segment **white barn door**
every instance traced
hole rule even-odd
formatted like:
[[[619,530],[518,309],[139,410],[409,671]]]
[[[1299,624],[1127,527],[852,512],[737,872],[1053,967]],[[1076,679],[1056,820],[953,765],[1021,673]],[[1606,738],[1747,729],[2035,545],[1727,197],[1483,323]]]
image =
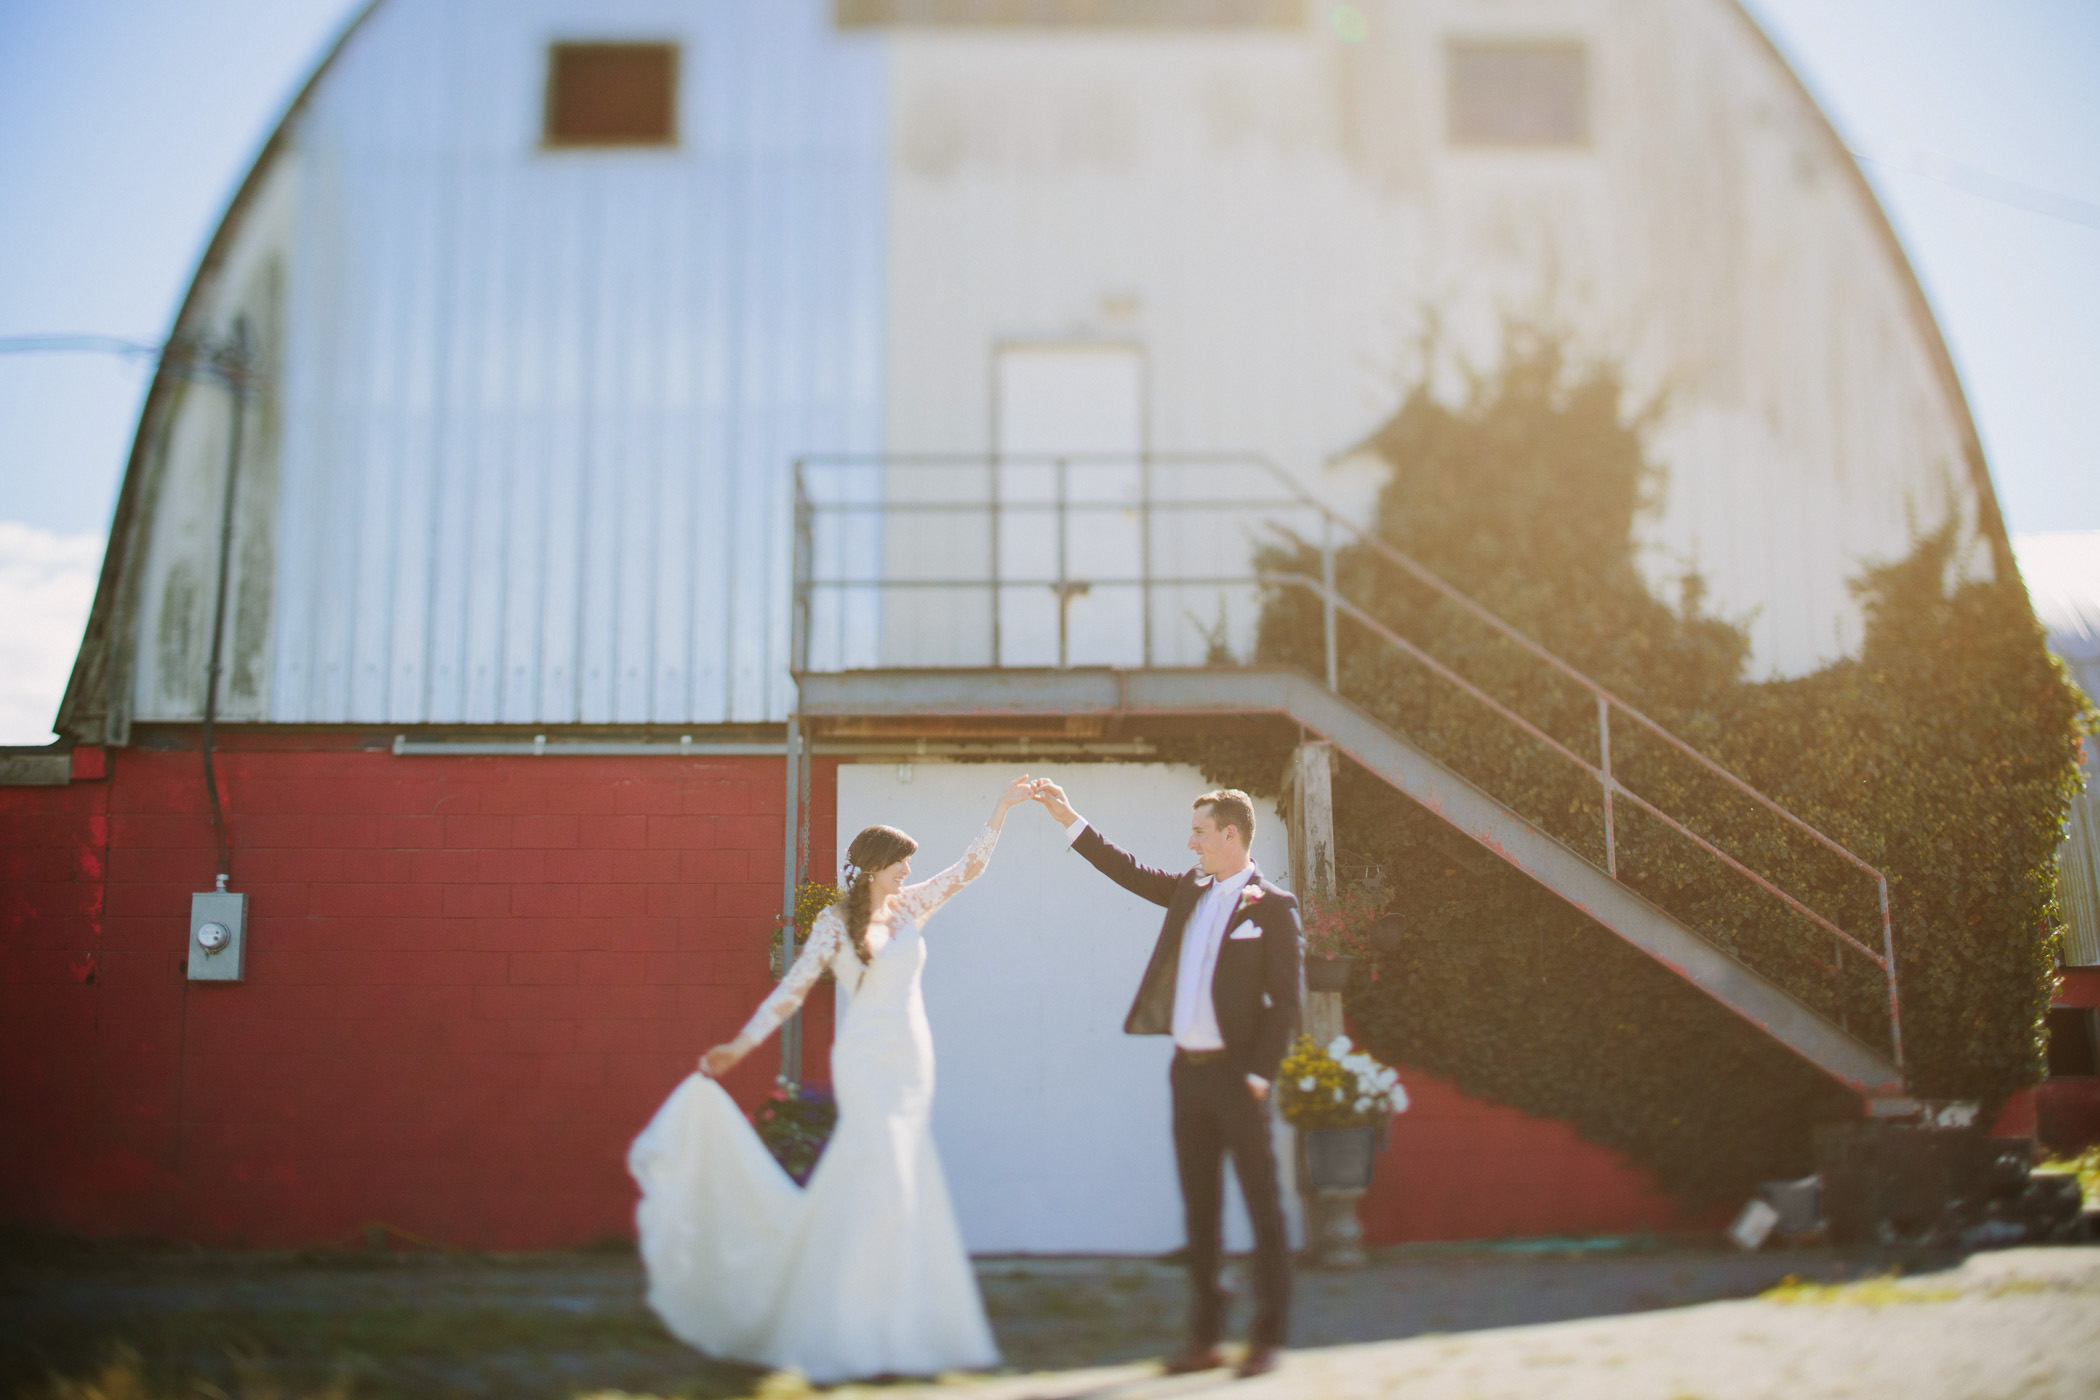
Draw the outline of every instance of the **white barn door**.
[[[1011,812],[990,869],[929,922],[925,997],[938,1057],[933,1130],[967,1245],[973,1253],[1162,1253],[1182,1246],[1184,1235],[1170,1133],[1167,1038],[1125,1036],[1121,1026],[1158,933],[1161,911],[1113,885],[1065,847],[1061,829],[1038,807]],[[920,841],[914,878],[924,878],[958,858],[1018,765],[865,763],[841,765],[838,778],[839,850],[863,827],[878,822],[899,826]],[[1178,871],[1192,862],[1185,846],[1189,801],[1208,786],[1196,769],[1176,765],[1104,763],[1027,767],[1064,783],[1082,814],[1145,862]],[[1256,859],[1273,879],[1284,874],[1285,840],[1271,803],[1258,802]],[[1252,1247],[1244,1212],[1234,1186],[1227,1202],[1227,1247]],[[1297,1231],[1295,1195],[1287,1192],[1286,1208]]]
[[[999,664],[1008,666],[1139,665],[1143,659],[1143,600],[1139,589],[1108,582],[1138,578],[1143,551],[1138,507],[1145,436],[1144,362],[1138,347],[1115,344],[1002,345],[995,353],[995,436],[1001,516],[997,533],[1000,578],[1025,584],[1001,591]],[[1053,506],[1061,497],[1071,505],[1061,537]],[[1073,454],[1063,468],[1043,458],[1054,454]]]

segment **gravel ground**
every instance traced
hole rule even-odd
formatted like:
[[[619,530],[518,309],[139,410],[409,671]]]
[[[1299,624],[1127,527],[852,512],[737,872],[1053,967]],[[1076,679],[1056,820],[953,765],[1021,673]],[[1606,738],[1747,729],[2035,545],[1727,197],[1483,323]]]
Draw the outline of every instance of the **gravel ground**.
[[[1711,1248],[1416,1247],[1382,1252],[1361,1272],[1300,1274],[1290,1357],[1277,1376],[1239,1384],[1224,1375],[1163,1380],[1149,1362],[1177,1343],[1185,1295],[1177,1267],[1142,1259],[990,1259],[979,1262],[985,1297],[1011,1369],[1002,1375],[879,1387],[885,1397],[1150,1399],[1228,1390],[1236,1397],[1601,1397],[1662,1400],[1899,1395],[1908,1400],[1979,1396],[2100,1396],[2100,1248],[2013,1251],[1973,1258],[1818,1250],[1745,1256]],[[704,1360],[667,1337],[641,1303],[638,1265],[629,1251],[512,1255],[153,1251],[0,1242],[0,1395],[54,1395],[53,1377],[93,1378],[112,1356],[132,1358],[76,1400],[197,1396],[204,1384],[227,1396],[502,1397],[537,1400],[590,1395],[787,1396],[805,1389],[797,1379]],[[1756,1299],[1789,1276],[1819,1281]]]

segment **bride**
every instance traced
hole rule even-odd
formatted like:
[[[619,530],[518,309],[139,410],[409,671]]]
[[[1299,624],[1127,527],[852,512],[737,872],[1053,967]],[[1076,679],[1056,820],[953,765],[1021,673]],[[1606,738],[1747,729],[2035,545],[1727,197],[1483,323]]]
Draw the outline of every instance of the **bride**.
[[[1025,774],[1003,792],[989,821],[958,862],[922,883],[906,885],[916,841],[892,827],[870,826],[851,842],[844,898],[821,913],[792,969],[733,1040],[708,1050],[632,1145],[628,1166],[643,1191],[636,1218],[650,1304],[678,1338],[712,1355],[801,1371],[817,1382],[995,1367],[1000,1359],[951,1208],[929,1127],[935,1061],[921,989],[924,923],[945,901],[985,870],[1007,813],[1036,790]],[[830,1056],[839,1121],[805,1189],[795,1186],[717,1081],[797,1009],[827,967],[850,996],[842,1005]]]

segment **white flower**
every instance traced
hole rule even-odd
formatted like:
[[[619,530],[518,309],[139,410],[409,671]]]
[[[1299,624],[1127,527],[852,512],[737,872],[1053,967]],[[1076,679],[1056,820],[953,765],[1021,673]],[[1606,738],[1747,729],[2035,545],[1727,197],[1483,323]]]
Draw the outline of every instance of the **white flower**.
[[[1298,1082],[1298,1087],[1301,1091],[1310,1092],[1314,1090],[1317,1082],[1314,1076],[1302,1076]]]
[[[1344,1100],[1345,1096],[1344,1091],[1338,1087],[1333,1092],[1332,1098],[1336,1102],[1340,1102]]]
[[[1397,1085],[1390,1090],[1389,1099],[1391,1109],[1395,1114],[1407,1111],[1409,1104],[1409,1098],[1405,1088]]]
[[[1348,1054],[1353,1048],[1352,1043],[1344,1034],[1332,1040],[1326,1048],[1329,1055],[1338,1059]]]
[[[1360,1097],[1353,1103],[1353,1111],[1359,1114],[1367,1113],[1371,1106],[1371,1100],[1366,1097]]]

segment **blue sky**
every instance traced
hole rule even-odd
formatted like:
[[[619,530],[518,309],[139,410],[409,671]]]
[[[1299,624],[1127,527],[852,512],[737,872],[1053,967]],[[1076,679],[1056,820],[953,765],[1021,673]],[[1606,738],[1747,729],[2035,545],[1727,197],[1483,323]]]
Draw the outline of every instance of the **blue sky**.
[[[1859,152],[1934,305],[1966,387],[2012,530],[2100,530],[2100,228],[2078,218],[2100,214],[2100,7],[2092,0],[1749,0],[1749,5]],[[195,263],[232,191],[298,85],[361,0],[0,0],[0,336],[71,331],[154,341],[165,334]],[[59,540],[37,557],[76,560],[106,528],[145,379],[140,366],[108,356],[0,356],[0,523]],[[0,680],[25,665],[8,634],[13,564],[0,563]],[[36,645],[69,655],[80,621],[48,600],[36,608],[52,636]],[[2075,201],[2068,219],[2020,207],[2052,196]],[[2013,196],[2013,205],[1980,196],[1962,183]]]

